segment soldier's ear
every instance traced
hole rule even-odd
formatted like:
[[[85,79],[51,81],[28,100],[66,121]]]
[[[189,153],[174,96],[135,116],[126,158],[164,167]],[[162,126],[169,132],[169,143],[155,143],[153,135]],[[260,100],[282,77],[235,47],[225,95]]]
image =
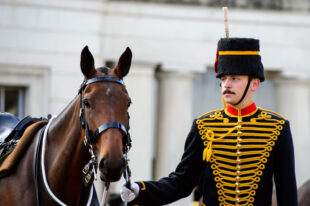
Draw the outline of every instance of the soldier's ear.
[[[255,92],[253,91],[255,91],[259,88],[260,84],[260,79],[258,78],[253,78],[251,84],[251,91]]]

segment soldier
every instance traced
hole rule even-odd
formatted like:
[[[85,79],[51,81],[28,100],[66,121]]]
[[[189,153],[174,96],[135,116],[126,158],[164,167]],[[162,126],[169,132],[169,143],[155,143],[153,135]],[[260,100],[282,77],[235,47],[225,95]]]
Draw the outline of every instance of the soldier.
[[[258,108],[252,98],[254,93],[264,79],[263,67],[259,51],[259,40],[247,38],[222,38],[218,43],[218,48],[215,66],[215,71],[220,79],[223,99],[227,106],[222,109],[209,112],[194,120],[191,130],[188,135],[183,156],[175,171],[168,176],[157,181],[149,181],[132,183],[130,190],[123,185],[121,192],[121,196],[124,201],[133,201],[129,204],[147,206],[168,204],[189,195],[197,184],[201,176],[202,184],[202,205],[212,206],[237,205],[260,206],[271,206],[273,183],[273,179],[276,187],[278,205],[285,206],[297,206],[297,195],[295,175],[293,143],[288,120],[274,112]]]

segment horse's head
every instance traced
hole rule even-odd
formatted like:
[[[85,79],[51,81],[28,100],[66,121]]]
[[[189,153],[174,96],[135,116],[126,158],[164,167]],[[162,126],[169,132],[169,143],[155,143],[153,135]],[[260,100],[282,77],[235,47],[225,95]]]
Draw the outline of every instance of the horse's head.
[[[87,46],[82,50],[81,57],[81,69],[85,77],[84,85],[81,88],[81,105],[83,114],[81,119],[85,122],[83,126],[86,133],[89,129],[90,142],[93,146],[93,150],[98,159],[99,170],[101,179],[104,181],[118,181],[121,177],[126,167],[126,162],[124,158],[124,150],[127,143],[128,143],[127,132],[129,125],[129,116],[127,111],[131,101],[126,89],[122,81],[123,77],[126,76],[130,68],[132,55],[131,51],[128,47],[120,57],[119,60],[115,68],[111,69],[104,67],[95,69],[94,63],[94,59]]]

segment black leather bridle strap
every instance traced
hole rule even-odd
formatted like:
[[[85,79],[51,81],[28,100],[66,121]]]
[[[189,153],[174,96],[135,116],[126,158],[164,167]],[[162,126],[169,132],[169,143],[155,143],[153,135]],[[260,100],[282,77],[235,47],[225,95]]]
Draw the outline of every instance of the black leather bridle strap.
[[[123,80],[117,78],[106,76],[108,77],[96,77],[85,81],[85,85],[86,85],[97,82],[113,82],[118,83],[122,85],[124,85],[124,84]]]
[[[42,142],[43,136],[44,131],[46,126],[44,126],[41,130],[36,142],[34,153],[33,164],[33,171],[35,187],[36,197],[37,205],[40,206],[39,192],[38,183],[38,169],[39,155]]]
[[[96,139],[99,134],[110,128],[117,128],[121,130],[127,135],[127,131],[124,125],[118,122],[111,122],[107,123],[98,127],[98,129],[94,132],[93,136],[94,140]]]
[[[97,77],[89,79],[83,82],[80,87],[79,93],[83,93],[82,92],[87,85],[98,82],[111,82],[118,83],[122,85],[125,85],[123,81],[123,80],[117,78],[106,76],[108,77]]]

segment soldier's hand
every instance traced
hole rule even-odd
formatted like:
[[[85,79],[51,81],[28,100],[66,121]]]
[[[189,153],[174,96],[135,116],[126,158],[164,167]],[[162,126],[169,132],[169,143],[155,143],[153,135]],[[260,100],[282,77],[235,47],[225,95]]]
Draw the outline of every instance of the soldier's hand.
[[[135,199],[138,195],[140,189],[138,184],[134,183],[131,183],[130,188],[126,187],[125,183],[120,190],[121,198],[124,202],[129,202]]]

